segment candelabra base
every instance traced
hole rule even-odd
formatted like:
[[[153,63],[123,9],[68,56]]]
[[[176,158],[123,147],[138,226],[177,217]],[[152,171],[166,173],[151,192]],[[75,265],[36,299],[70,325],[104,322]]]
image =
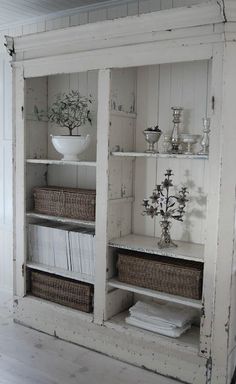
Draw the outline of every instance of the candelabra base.
[[[163,220],[165,221],[161,221],[160,224],[162,228],[162,231],[160,239],[158,242],[159,249],[160,248],[177,247],[177,244],[174,243],[171,238],[169,230],[170,230],[171,223],[169,221]]]

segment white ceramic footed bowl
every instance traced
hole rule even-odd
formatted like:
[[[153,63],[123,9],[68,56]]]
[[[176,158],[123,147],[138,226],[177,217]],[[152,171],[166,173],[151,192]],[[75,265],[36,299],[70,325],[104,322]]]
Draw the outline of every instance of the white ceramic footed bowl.
[[[91,139],[90,135],[89,134],[85,136],[55,136],[51,135],[52,141],[52,143],[57,152],[58,152],[63,155],[63,156],[62,160],[73,161],[79,161],[79,155],[86,150],[90,143]]]

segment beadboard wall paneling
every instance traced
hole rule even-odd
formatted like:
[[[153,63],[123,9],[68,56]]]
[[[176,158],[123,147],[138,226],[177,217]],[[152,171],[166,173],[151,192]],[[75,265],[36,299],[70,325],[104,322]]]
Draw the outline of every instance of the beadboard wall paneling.
[[[158,66],[145,67],[138,69],[137,92],[137,123],[136,144],[139,151],[145,150],[145,144],[142,133],[143,128],[158,124],[164,134],[171,134],[173,123],[171,106],[180,106],[184,107],[180,131],[202,135],[202,117],[208,115],[208,99],[210,83],[209,79],[210,65],[209,61],[197,61],[189,63],[166,64]],[[198,243],[204,243],[205,237],[205,227],[207,196],[207,160],[167,159],[136,159],[136,166],[139,172],[139,178],[135,180],[136,199],[134,205],[134,233],[145,234],[151,236],[160,236],[160,230],[159,219],[153,220],[149,217],[141,215],[142,211],[141,203],[143,198],[149,198],[156,183],[160,184],[167,168],[172,169],[174,174],[173,179],[173,184],[179,187],[184,185],[188,187],[190,195],[183,224],[173,220],[172,233],[173,239]],[[158,144],[160,152],[162,149],[163,135]],[[200,147],[198,143],[194,147],[195,152],[200,151]],[[190,176],[194,174],[194,180]],[[148,181],[144,184],[142,180]]]
[[[1,249],[0,262],[0,287],[12,289],[12,194],[12,176],[11,136],[12,132],[11,123],[11,71],[9,63],[9,58],[6,54],[3,46],[4,40],[4,35],[16,36],[20,35],[73,26],[96,22],[128,15],[137,15],[142,13],[156,11],[160,9],[164,9],[199,3],[206,0],[147,0],[121,1],[121,5],[102,6],[87,10],[81,8],[80,10],[76,9],[73,14],[66,11],[62,14],[52,14],[46,17],[41,17],[33,20],[29,18],[23,25],[19,23],[12,26],[8,26],[0,31],[0,163],[0,245]],[[83,180],[87,180],[86,183],[90,185],[90,181],[95,179],[95,175],[83,175]],[[76,84],[76,80],[72,76],[67,76],[68,88],[72,84]],[[96,171],[89,169],[90,174]],[[93,84],[97,83],[91,79]],[[56,3],[53,2],[54,8]],[[80,83],[82,85],[82,78]]]

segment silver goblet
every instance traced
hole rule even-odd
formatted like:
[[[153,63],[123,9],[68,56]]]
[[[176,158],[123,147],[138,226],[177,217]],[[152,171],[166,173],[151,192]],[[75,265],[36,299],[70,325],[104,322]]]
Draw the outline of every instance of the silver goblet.
[[[156,144],[156,150],[155,148],[155,144],[158,143],[159,140],[162,133],[160,130],[144,130],[143,133],[145,137],[145,139],[148,144],[148,149],[144,152],[149,153],[158,153],[157,146]]]
[[[184,154],[189,155],[190,155],[194,154],[193,149],[192,150],[193,145],[197,143],[201,136],[196,134],[192,134],[182,133],[184,134],[180,134],[180,138],[183,143],[187,145],[187,147],[185,151],[184,150]]]

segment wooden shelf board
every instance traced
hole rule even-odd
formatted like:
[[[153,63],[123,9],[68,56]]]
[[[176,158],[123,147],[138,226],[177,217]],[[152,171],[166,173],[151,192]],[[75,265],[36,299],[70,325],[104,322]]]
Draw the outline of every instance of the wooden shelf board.
[[[94,284],[94,277],[86,274],[83,274],[75,272],[69,271],[59,268],[38,263],[29,261],[26,264],[27,267],[32,269],[50,273],[56,275],[65,277],[70,278],[77,281],[86,282],[92,284]]]
[[[81,166],[85,166],[96,167],[96,162],[90,161],[70,161],[62,160],[44,159],[26,159],[26,162],[30,164],[36,164],[55,165],[70,165]]]
[[[136,113],[131,113],[122,111],[114,110],[110,110],[110,116],[116,116],[128,118],[136,119],[137,115]]]
[[[109,246],[129,250],[138,251],[146,253],[150,253],[158,255],[195,261],[202,262],[204,261],[204,246],[201,244],[189,243],[187,242],[175,241],[178,247],[163,248],[159,248],[157,244],[157,238],[153,237],[131,234],[126,236],[110,240]]]
[[[54,216],[43,214],[32,212],[27,212],[26,215],[29,218],[42,219],[57,222],[59,222],[71,224],[80,225],[82,226],[95,228],[95,221],[88,221],[73,219],[62,217]]]
[[[153,290],[136,286],[134,285],[124,283],[115,278],[112,279],[108,281],[108,286],[135,293],[158,299],[160,299],[166,301],[180,304],[194,308],[196,308],[201,309],[202,305],[202,304],[201,300],[196,300],[179,296],[166,293]]]
[[[126,323],[125,319],[128,315],[128,310],[117,315],[106,321],[104,325],[109,328],[114,329],[119,332],[127,333],[127,337],[135,339],[145,340],[145,342],[156,343],[157,345],[161,345],[165,346],[169,345],[171,349],[174,349],[187,351],[190,353],[198,354],[199,350],[200,331],[198,327],[194,326],[189,330],[178,338],[173,338],[165,336],[146,330],[136,327]]]
[[[116,151],[118,152],[111,152],[112,156],[119,157],[131,157],[136,158],[134,157],[161,158],[166,158],[185,159],[194,159],[203,160],[208,159],[208,155],[199,155],[195,154],[191,155],[183,154],[172,154],[156,153],[136,152],[120,152]]]
[[[109,199],[108,202],[111,204],[129,203],[133,203],[135,199],[133,199],[135,198],[131,196],[129,197],[117,198],[113,199]]]

